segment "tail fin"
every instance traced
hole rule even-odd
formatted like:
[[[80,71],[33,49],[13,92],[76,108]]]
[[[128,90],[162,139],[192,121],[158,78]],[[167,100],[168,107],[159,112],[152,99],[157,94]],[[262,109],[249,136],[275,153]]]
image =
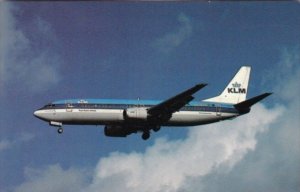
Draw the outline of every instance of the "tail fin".
[[[242,66],[221,94],[218,96],[204,100],[205,101],[214,102],[227,103],[232,104],[236,104],[246,100],[246,96],[247,92],[251,68],[250,66]]]

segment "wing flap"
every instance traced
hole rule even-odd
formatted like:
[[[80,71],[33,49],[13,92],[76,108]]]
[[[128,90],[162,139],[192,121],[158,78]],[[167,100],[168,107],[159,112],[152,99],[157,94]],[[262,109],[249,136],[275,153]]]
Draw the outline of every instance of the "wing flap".
[[[179,94],[152,107],[148,109],[148,114],[152,116],[158,116],[169,115],[177,111],[185,105],[194,99],[194,98],[192,95],[207,85],[208,84],[197,84],[197,85]]]

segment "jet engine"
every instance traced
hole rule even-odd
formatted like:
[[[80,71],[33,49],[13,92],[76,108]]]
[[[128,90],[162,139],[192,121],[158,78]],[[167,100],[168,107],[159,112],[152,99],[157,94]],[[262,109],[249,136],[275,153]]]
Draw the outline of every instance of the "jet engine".
[[[143,132],[142,137],[145,141],[146,140],[150,137],[150,131],[151,129],[156,132],[160,130],[160,126],[156,125],[157,126],[151,126],[147,127],[141,126],[137,126],[119,125],[107,125],[106,127],[105,125],[104,132],[105,136],[114,137],[125,137],[130,134],[132,133]]]
[[[148,113],[146,108],[138,107],[136,108],[129,108],[125,110],[124,111],[124,119],[138,120],[145,121],[148,119]]]
[[[109,125],[105,126],[104,130],[104,134],[107,136],[114,137],[125,137],[131,133],[126,127],[118,125]]]

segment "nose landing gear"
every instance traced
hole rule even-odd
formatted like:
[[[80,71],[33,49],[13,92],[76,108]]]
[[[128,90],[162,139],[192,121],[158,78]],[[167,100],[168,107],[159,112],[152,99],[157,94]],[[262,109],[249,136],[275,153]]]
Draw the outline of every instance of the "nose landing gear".
[[[48,123],[52,126],[57,127],[57,132],[60,134],[64,133],[63,132],[62,123],[61,122],[57,122],[51,121]]]
[[[60,126],[57,130],[58,134],[62,134],[63,132],[63,128],[61,127]]]

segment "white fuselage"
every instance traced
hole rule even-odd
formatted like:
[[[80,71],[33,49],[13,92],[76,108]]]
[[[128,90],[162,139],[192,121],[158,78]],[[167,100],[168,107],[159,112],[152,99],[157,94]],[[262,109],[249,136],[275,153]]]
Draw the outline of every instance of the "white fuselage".
[[[34,112],[35,116],[39,117],[39,118],[49,122],[59,122],[63,124],[72,124],[101,125],[106,125],[121,124],[125,122],[125,119],[123,113],[125,109],[107,109],[71,108],[65,108],[63,109],[41,109]],[[238,113],[232,113],[219,111],[215,110],[216,111],[180,111],[173,113],[171,118],[166,122],[161,125],[168,126],[189,126],[205,124],[227,119],[235,117],[239,115]],[[137,120],[136,123],[142,124],[148,122],[141,120]]]

